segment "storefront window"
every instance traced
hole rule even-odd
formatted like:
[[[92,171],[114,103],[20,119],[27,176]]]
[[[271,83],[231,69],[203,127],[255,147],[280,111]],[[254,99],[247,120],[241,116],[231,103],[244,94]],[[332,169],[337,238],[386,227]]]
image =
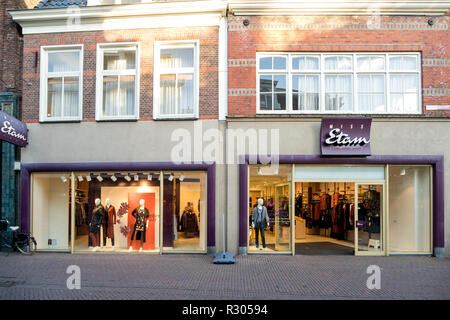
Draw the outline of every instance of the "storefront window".
[[[431,227],[430,166],[389,166],[389,252],[412,252],[431,253]]]
[[[163,223],[163,250],[168,251],[174,250],[189,251],[193,250],[196,251],[206,249],[204,238],[206,222],[206,173],[202,172],[184,172],[182,173],[164,172],[164,195],[163,208],[164,212]]]
[[[70,209],[69,196],[71,183],[68,175],[53,173],[37,173],[33,174],[32,193],[33,191],[32,211],[33,216],[32,223],[32,232],[37,242],[37,250],[70,250],[70,230],[69,226],[70,216]]]
[[[384,212],[383,211],[384,206],[383,203],[383,184],[358,184],[358,207],[356,220],[357,240],[357,250],[360,252],[384,252],[383,231],[384,226],[383,221]]]
[[[62,250],[78,252],[88,251],[97,252],[160,252],[161,250],[206,251],[206,172],[167,172],[155,171],[153,172],[73,172],[57,173],[33,173],[32,215],[33,229],[40,250]]]
[[[291,250],[290,240],[291,230],[290,189],[291,187],[292,165],[280,165],[275,167],[261,166],[249,166],[250,177],[249,186],[249,252],[287,252]]]

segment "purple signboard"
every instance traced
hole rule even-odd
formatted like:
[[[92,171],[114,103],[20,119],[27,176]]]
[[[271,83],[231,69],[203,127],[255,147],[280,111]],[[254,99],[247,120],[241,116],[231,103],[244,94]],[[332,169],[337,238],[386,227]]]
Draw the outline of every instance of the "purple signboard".
[[[28,143],[27,141],[28,131],[26,124],[11,116],[1,111],[0,112],[0,139],[13,144],[17,145],[21,147],[25,147]]]
[[[322,118],[320,137],[321,151],[322,156],[367,156],[371,155],[370,144],[370,131],[372,119],[370,118]]]

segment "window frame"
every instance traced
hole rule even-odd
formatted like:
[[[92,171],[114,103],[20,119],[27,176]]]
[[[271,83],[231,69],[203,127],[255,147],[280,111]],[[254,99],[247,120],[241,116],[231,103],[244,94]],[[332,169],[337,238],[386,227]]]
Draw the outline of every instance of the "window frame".
[[[39,122],[74,122],[82,120],[83,104],[83,70],[84,44],[71,44],[69,45],[51,45],[41,46],[40,51],[40,87],[39,110]],[[50,117],[47,115],[48,101],[48,78],[57,78],[58,77],[66,78],[73,77],[78,77],[79,95],[78,102],[79,100],[78,112],[78,116],[70,116]],[[56,53],[59,52],[79,52],[79,71],[63,72],[48,72],[48,53]]]
[[[174,120],[179,119],[183,120],[188,119],[199,119],[199,88],[200,66],[200,40],[175,40],[173,41],[154,41],[154,63],[153,86],[153,118],[157,120],[163,120],[167,119]],[[175,71],[175,74],[184,73],[191,73],[186,71],[186,69],[193,69],[194,78],[193,81],[194,90],[193,95],[194,101],[192,114],[173,114],[171,115],[161,114],[160,109],[160,92],[161,94],[160,85],[160,78],[161,74],[172,74],[174,73],[164,71]],[[191,68],[183,68],[162,70],[160,63],[160,53],[162,49],[178,49],[181,48],[194,48],[194,66]]]
[[[140,93],[140,42],[112,42],[110,43],[97,43],[96,84],[96,106],[95,121],[115,121],[138,120],[140,108],[139,109]],[[134,115],[103,116],[103,76],[114,76],[117,75],[135,75],[135,92]],[[104,62],[104,51],[114,49],[118,50],[131,48],[135,47],[135,73],[133,74],[126,70],[103,70]]]
[[[287,53],[277,52],[256,52],[256,114],[313,114],[317,115],[326,114],[334,115],[341,114],[351,114],[377,115],[390,114],[401,115],[422,114],[422,81],[421,52],[291,52]],[[286,84],[286,110],[260,110],[260,89],[259,76],[266,74],[275,74],[277,70],[259,70],[259,63],[260,59],[269,56],[279,56],[286,57],[287,61],[286,66],[286,72],[281,72],[281,74],[286,74],[287,79]],[[416,75],[417,79],[417,110],[413,112],[404,112],[400,113],[390,111],[391,107],[390,103],[390,76],[395,74],[400,75]],[[325,110],[325,75],[344,75],[346,74],[351,75],[352,79],[352,111],[343,111]],[[361,75],[384,75],[384,111],[364,111],[359,109],[358,93],[358,76]],[[293,75],[319,75],[319,110],[293,110]],[[416,56],[416,70],[390,70],[389,59],[394,56]],[[325,58],[330,56],[350,56],[352,66],[351,70],[325,70]],[[357,58],[363,56],[375,56],[384,58],[384,68],[381,70],[358,70],[357,65]],[[293,58],[298,57],[307,57],[312,56],[319,57],[319,70],[303,70],[293,69]]]

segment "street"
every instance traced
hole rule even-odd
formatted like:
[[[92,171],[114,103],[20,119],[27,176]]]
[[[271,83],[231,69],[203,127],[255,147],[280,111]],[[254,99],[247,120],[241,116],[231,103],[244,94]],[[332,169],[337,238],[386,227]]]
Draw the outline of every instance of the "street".
[[[223,299],[227,300],[244,299],[422,299],[450,299],[450,259],[440,259],[425,257],[365,257],[343,256],[294,256],[257,255],[237,256],[235,265],[213,265],[211,256],[199,255],[74,254],[48,253],[38,253],[32,256],[27,256],[11,253],[0,252],[0,299],[105,299],[110,300],[141,299]],[[369,275],[366,268],[372,264],[381,267],[381,289],[367,289],[366,283]],[[70,265],[80,266],[81,289],[69,290],[66,283],[70,275],[65,272]]]

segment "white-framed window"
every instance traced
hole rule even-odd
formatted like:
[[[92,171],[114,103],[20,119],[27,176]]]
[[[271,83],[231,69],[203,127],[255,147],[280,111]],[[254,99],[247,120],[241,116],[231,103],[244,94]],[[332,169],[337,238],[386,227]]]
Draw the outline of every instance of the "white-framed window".
[[[82,117],[83,57],[83,45],[63,45],[61,46],[41,46],[41,53],[40,78],[40,121],[44,122],[49,121],[80,121]]]
[[[198,118],[199,82],[199,41],[175,41],[167,42],[155,42],[154,49],[154,90],[153,101],[154,119]]]
[[[267,113],[318,113],[333,114],[337,113],[346,114],[421,114],[421,86],[420,53],[385,53],[381,52],[371,53],[313,53],[257,53],[257,112],[262,114]]]
[[[96,102],[96,120],[137,120],[139,117],[139,60],[139,43],[105,43],[97,45],[97,69]]]

